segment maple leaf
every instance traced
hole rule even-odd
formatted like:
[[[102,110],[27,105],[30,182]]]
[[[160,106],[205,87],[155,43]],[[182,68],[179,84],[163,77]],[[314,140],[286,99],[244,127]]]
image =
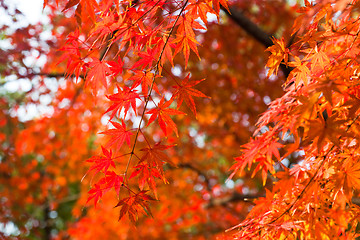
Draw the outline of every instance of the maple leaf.
[[[119,61],[108,61],[107,63],[110,67],[110,69],[112,73],[113,76],[117,76],[117,75],[122,73],[123,69],[123,63],[119,57],[118,60]]]
[[[163,151],[170,148],[174,146],[175,145],[162,145],[161,142],[157,142],[153,147],[144,148],[139,151],[145,151],[145,154],[141,157],[140,162],[147,162],[150,166],[154,166],[161,170],[162,172],[161,168],[164,162],[168,163],[173,166],[177,165],[171,161],[167,154],[166,155]]]
[[[229,8],[227,4],[227,0],[212,0],[213,5],[216,15],[219,16],[220,8],[220,3],[230,14],[230,12]]]
[[[148,215],[152,216],[151,211],[151,210],[148,205],[148,202],[154,200],[152,197],[146,194],[145,195],[146,191],[143,190],[136,194],[126,198],[120,200],[115,207],[121,207],[119,217],[119,222],[121,220],[123,216],[127,213],[130,220],[135,224],[139,212],[143,212],[147,215]]]
[[[255,156],[258,154],[258,150],[256,147],[256,146],[258,143],[259,142],[253,139],[250,139],[250,142],[242,146],[243,149],[242,152],[247,154],[244,154],[238,157],[236,157],[233,159],[237,162],[235,164],[231,166],[230,170],[233,170],[232,174],[229,177],[230,180],[235,174],[235,173],[239,171],[240,173],[243,172],[244,168],[248,165],[249,170],[250,169],[254,161]]]
[[[96,173],[101,172],[99,171],[104,171],[105,175],[110,166],[111,166],[115,168],[115,164],[112,159],[112,153],[111,149],[109,152],[107,149],[102,146],[101,146],[104,156],[94,156],[87,160],[85,161],[88,162],[93,163],[93,164],[90,168],[87,173],[93,170],[96,170]]]
[[[133,80],[135,81],[134,85],[137,86],[140,84],[141,84],[142,91],[145,96],[146,94],[147,96],[149,87],[151,86],[154,78],[154,73],[147,71],[136,70],[134,71],[135,75],[130,78],[129,80]],[[159,95],[161,95],[155,82],[154,81],[153,88]],[[156,77],[160,77],[158,74]]]
[[[91,200],[94,199],[94,203],[95,209],[97,204],[97,203],[102,196],[103,194],[103,192],[99,184],[95,184],[93,188],[88,191],[89,196],[86,203],[87,203]]]
[[[86,203],[87,203],[93,199],[94,199],[94,204],[96,208],[96,206],[98,202],[104,194],[114,188],[117,193],[119,193],[121,186],[123,186],[124,180],[121,176],[119,176],[113,171],[107,171],[104,177],[99,180],[98,183],[95,184],[93,188],[91,188],[88,192],[89,196]]]
[[[196,117],[196,110],[195,103],[192,97],[192,96],[201,97],[205,97],[209,98],[206,95],[201,92],[197,90],[192,88],[192,87],[205,80],[205,79],[194,81],[190,81],[189,78],[190,74],[189,73],[178,86],[173,86],[176,90],[172,98],[174,99],[178,99],[177,102],[177,108],[179,108],[183,102],[184,101],[194,114]]]
[[[295,68],[291,73],[289,77],[289,79],[295,78],[295,85],[298,86],[302,84],[302,83],[306,86],[308,83],[308,76],[310,76],[310,71],[308,67],[306,66],[307,64],[306,60],[305,62],[301,61],[299,57],[295,56],[294,55],[295,62],[290,62],[288,63],[290,67],[294,67]]]
[[[125,141],[128,145],[130,148],[130,136],[134,134],[128,130],[126,130],[126,126],[123,120],[122,119],[122,124],[120,124],[116,122],[110,121],[115,128],[116,129],[110,129],[106,131],[102,132],[99,133],[111,136],[113,137],[107,142],[105,148],[108,148],[115,144],[116,144],[116,149],[119,150]]]
[[[43,10],[48,4],[48,0],[44,0],[43,5]]]
[[[94,27],[91,31],[90,35],[96,37],[96,39],[99,39],[101,43],[103,43],[107,44],[109,43],[105,43],[107,36],[111,36],[117,32],[116,23],[117,21],[119,16],[116,14],[110,14],[112,15],[102,16],[102,17],[100,22],[96,22],[95,26]]]
[[[157,195],[157,191],[156,187],[155,178],[162,179],[165,183],[167,182],[163,175],[156,167],[152,167],[147,164],[140,164],[136,166],[135,165],[136,170],[133,172],[129,178],[130,179],[136,176],[138,176],[139,186],[140,190],[144,190],[145,183],[149,184],[148,185],[153,191],[156,199],[158,199]]]
[[[325,120],[322,114],[319,115],[321,116],[313,120],[308,120],[308,127],[309,129],[307,138],[304,140],[303,144],[307,144],[314,140],[314,144],[317,144],[317,150],[320,151],[323,145],[326,144],[326,138],[337,146],[340,146],[340,141],[339,136],[352,136],[348,134],[343,130],[338,127],[341,126],[347,121],[345,120],[338,119],[338,114],[333,114]]]
[[[118,175],[113,171],[107,171],[104,177],[99,180],[98,183],[99,184],[104,186],[103,189],[104,189],[103,194],[105,191],[109,191],[112,188],[114,188],[117,193],[119,193],[120,188],[124,183],[124,178]]]
[[[195,52],[199,59],[200,59],[200,57],[196,45],[199,44],[195,38],[193,36],[189,35],[181,34],[177,34],[176,40],[175,38],[172,43],[176,44],[175,49],[174,56],[178,53],[183,49],[183,52],[185,60],[185,68],[188,64],[188,60],[190,55],[190,49],[191,49]]]
[[[267,172],[275,173],[274,166],[273,155],[278,160],[280,160],[279,148],[284,146],[276,140],[278,139],[273,139],[271,134],[273,130],[271,129],[264,134],[253,139],[248,143],[242,146],[243,150],[242,151],[243,154],[241,156],[234,158],[237,162],[229,169],[235,171],[230,175],[229,179],[232,178],[237,171],[242,172],[247,165],[249,170],[254,162],[257,164],[255,168],[252,172],[252,177],[254,177],[257,172],[261,170],[262,177],[264,186],[267,178]]]
[[[350,200],[351,198],[353,189],[360,189],[360,163],[355,163],[349,158],[350,159],[346,159],[344,166],[344,173],[345,177],[344,184],[344,191]]]
[[[61,58],[60,58],[59,62],[63,61],[65,58],[67,61],[67,70],[65,76],[67,78],[74,74],[77,80],[81,74],[85,72],[86,68],[85,64],[82,59],[81,59],[79,50],[76,48],[71,46],[67,46],[60,49],[60,50],[65,52]]]
[[[330,61],[328,57],[323,51],[319,50],[318,49],[317,45],[316,44],[314,51],[316,52],[312,55],[311,64],[311,68],[313,72],[318,72],[324,70],[326,66],[330,63]]]
[[[303,163],[297,164],[290,169],[289,171],[290,175],[294,176],[296,182],[299,178],[300,179],[304,178],[304,176],[308,176],[309,173],[308,173],[310,169],[307,163],[305,162],[301,162]]]
[[[195,34],[193,29],[195,24],[196,26],[200,25],[201,26],[200,29],[204,29],[203,28],[199,23],[195,21],[193,16],[189,15],[189,16],[182,15],[178,23],[178,25],[177,34],[194,37],[195,39]]]
[[[64,11],[76,5],[81,1],[79,0],[69,0],[62,11]]]
[[[111,71],[106,61],[100,61],[100,60],[96,58],[92,58],[92,62],[88,64],[90,68],[89,72],[87,73],[85,86],[87,86],[91,81],[92,85],[93,94],[96,95],[98,87],[98,82],[101,81],[103,85],[107,88],[107,84],[106,75],[111,73]]]
[[[208,20],[206,15],[207,13],[211,13],[215,14],[215,12],[208,4],[208,3],[201,1],[196,1],[196,2],[189,4],[186,8],[193,17],[194,15],[194,18],[200,17],[200,18],[206,25]]]
[[[156,48],[150,48],[152,49],[148,49],[146,53],[144,52],[139,52],[138,55],[140,59],[132,66],[132,69],[134,69],[141,66],[141,70],[145,69],[147,66],[151,67],[153,63],[153,62],[157,60],[156,56],[158,52],[158,49]]]
[[[75,75],[76,79],[78,79],[81,73],[86,71],[86,65],[81,57],[80,48],[81,50],[78,40],[80,34],[78,30],[76,30],[68,35],[67,37],[66,44],[58,50],[63,52],[62,56],[58,59],[58,64],[63,61],[65,60],[67,61],[66,78],[73,74]]]
[[[173,58],[174,58],[173,56],[171,44],[164,44],[168,41],[165,39],[167,39],[165,35],[164,34],[163,38],[159,38],[158,43],[160,49],[164,49],[164,54],[166,57],[167,58],[163,57],[161,59],[161,64],[164,65],[166,61],[166,59],[170,61],[172,67],[173,65],[174,67]]]
[[[280,149],[284,146],[276,140],[274,140],[267,144],[266,154],[268,162],[269,161],[271,161],[273,155],[274,156],[275,156],[277,160],[280,160],[280,156],[279,149]]]
[[[160,101],[156,108],[153,109],[145,113],[148,114],[152,114],[147,125],[151,124],[157,117],[160,126],[165,135],[167,135],[170,133],[167,131],[167,127],[170,127],[176,134],[177,137],[178,133],[176,125],[170,117],[169,115],[173,115],[186,114],[182,112],[177,110],[168,108],[171,104],[173,100],[172,100],[165,102],[164,96]]]
[[[288,59],[287,55],[287,51],[285,47],[284,41],[283,39],[279,40],[274,38],[272,40],[274,44],[265,50],[271,52],[271,54],[266,65],[266,66],[270,68],[267,75],[269,78],[274,72],[276,76],[277,75],[278,69],[282,61],[284,60],[285,64],[286,63]]]
[[[119,114],[124,107],[125,113],[125,118],[131,106],[135,113],[136,115],[136,99],[140,99],[140,97],[138,93],[137,94],[135,89],[133,89],[137,86],[133,86],[130,88],[124,86],[123,89],[119,86],[117,85],[118,92],[114,94],[107,96],[106,96],[109,100],[113,102],[111,106],[107,109],[105,113],[112,111],[112,113],[110,116],[110,121],[119,111]]]
[[[78,4],[80,5],[76,8],[79,9],[85,8],[87,15],[82,15],[88,17],[89,17],[93,20],[91,21],[95,21],[95,9],[98,9],[99,7],[99,6],[96,0],[69,0],[66,5],[64,9],[62,10],[63,12],[76,5]]]

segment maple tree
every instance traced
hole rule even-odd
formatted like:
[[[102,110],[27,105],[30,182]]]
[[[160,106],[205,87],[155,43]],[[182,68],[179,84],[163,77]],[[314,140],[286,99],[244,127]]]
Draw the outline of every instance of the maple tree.
[[[29,25],[13,29],[12,25],[21,21],[21,12],[1,2],[1,6],[11,17],[11,23],[2,25],[5,44],[0,50],[1,87],[0,98],[0,148],[0,221],[4,227],[13,226],[12,237],[0,232],[0,237],[39,239],[186,239],[190,238],[205,239],[356,239],[359,235],[360,178],[359,151],[360,111],[359,62],[359,0],[323,0],[301,3],[287,1],[165,0],[125,1],[103,0],[44,0],[44,11],[50,21],[46,24]],[[29,119],[23,119],[24,112],[33,112],[35,107],[39,113]],[[18,83],[16,91],[8,90],[13,82]]]

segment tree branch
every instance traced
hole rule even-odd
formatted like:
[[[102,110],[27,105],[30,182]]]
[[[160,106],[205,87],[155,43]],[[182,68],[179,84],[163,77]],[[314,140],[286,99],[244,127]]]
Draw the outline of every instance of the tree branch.
[[[64,73],[33,73],[30,75],[35,76],[42,76],[52,78],[57,78],[61,77],[66,78],[66,74]],[[76,77],[75,74],[70,74],[69,77],[74,78]],[[85,79],[85,76],[81,75],[79,75],[79,78],[84,79]]]
[[[223,198],[218,198],[212,199],[209,203],[205,205],[205,208],[209,208],[217,206],[224,206],[232,202],[236,202],[240,201],[247,202],[251,203],[253,199],[258,199],[256,198],[264,197],[264,195],[260,194],[241,194],[237,192],[235,192],[231,195]]]
[[[269,47],[273,45],[273,43],[271,39],[272,35],[268,33],[267,33],[259,27],[244,15],[238,8],[231,6],[228,8],[230,9],[230,13],[226,10],[224,10],[228,17],[234,21],[238,25],[250,35],[255,38],[255,39],[266,47]]]
[[[353,197],[351,201],[352,203],[359,206],[360,208],[360,198],[358,197]]]
[[[45,240],[50,240],[51,238],[51,232],[52,228],[49,216],[50,212],[50,208],[48,200],[46,198],[45,207],[43,211],[43,225],[44,223],[43,229],[44,227],[43,238]]]
[[[204,172],[203,172],[199,169],[188,163],[182,163],[176,166],[179,168],[184,168],[189,169],[197,173],[198,175],[203,177],[207,188],[210,193],[211,191],[210,180]]]

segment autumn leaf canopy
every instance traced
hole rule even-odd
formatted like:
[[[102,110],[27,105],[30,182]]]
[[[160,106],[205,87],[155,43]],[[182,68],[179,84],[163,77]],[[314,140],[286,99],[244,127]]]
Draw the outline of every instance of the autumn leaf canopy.
[[[360,0],[277,1],[176,0],[44,0],[42,12],[45,18],[38,23],[28,23],[17,5],[2,1],[0,7],[6,19],[1,25],[0,62],[0,238],[17,239],[348,239],[360,238],[360,56]]]

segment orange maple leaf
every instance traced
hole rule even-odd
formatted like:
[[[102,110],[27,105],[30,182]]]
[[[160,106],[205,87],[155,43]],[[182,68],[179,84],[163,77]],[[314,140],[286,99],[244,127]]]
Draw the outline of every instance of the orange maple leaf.
[[[284,40],[282,39],[279,40],[274,38],[272,40],[274,44],[266,49],[266,51],[272,52],[267,63],[266,66],[270,68],[267,75],[268,77],[272,75],[273,73],[277,74],[278,69],[283,59],[286,64],[287,60],[288,60],[287,51],[285,47]]]
[[[344,130],[338,127],[345,124],[347,122],[344,120],[338,119],[338,114],[333,114],[325,120],[322,114],[319,115],[321,116],[313,120],[308,120],[309,128],[308,133],[308,137],[304,140],[303,144],[309,144],[313,140],[313,144],[317,144],[317,150],[319,151],[322,149],[323,145],[327,143],[326,139],[330,141],[337,146],[340,146],[340,141],[339,136],[351,136]]]
[[[300,58],[296,56],[294,56],[295,62],[289,62],[289,66],[295,68],[291,73],[289,77],[290,80],[293,77],[295,77],[295,85],[298,86],[302,84],[302,83],[306,86],[308,83],[308,78],[310,75],[310,71],[308,67],[307,66],[307,62],[305,61],[300,60]]]
[[[318,49],[317,45],[316,45],[314,50],[315,52],[312,56],[311,64],[311,68],[313,72],[318,72],[324,70],[325,68],[330,62],[329,58],[323,51],[319,50]]]
[[[344,191],[350,200],[351,198],[353,189],[360,189],[360,163],[354,163],[350,158],[345,161],[343,172],[344,171],[345,178],[344,181]]]

